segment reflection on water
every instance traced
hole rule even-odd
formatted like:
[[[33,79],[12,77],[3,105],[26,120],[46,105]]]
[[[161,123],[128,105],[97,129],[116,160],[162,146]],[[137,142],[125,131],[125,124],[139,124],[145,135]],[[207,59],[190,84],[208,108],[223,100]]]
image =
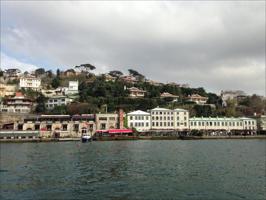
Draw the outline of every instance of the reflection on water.
[[[130,199],[213,199],[264,199],[266,193],[265,156],[265,140],[221,140],[209,141],[123,141],[82,143],[76,142],[54,143],[1,144],[0,186],[0,194],[2,199]]]

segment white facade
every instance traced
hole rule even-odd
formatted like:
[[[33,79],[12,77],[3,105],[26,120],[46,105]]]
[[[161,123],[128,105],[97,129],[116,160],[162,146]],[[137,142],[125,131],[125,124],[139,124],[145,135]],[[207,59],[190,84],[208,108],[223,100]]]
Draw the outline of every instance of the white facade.
[[[35,90],[39,90],[41,87],[41,80],[40,78],[32,77],[24,77],[20,78],[19,88],[20,87],[21,88],[29,88]]]
[[[65,92],[66,95],[73,94],[77,94],[79,92],[78,89],[79,82],[77,81],[69,81],[69,85],[66,91]]]
[[[170,129],[174,129],[174,121],[175,123],[174,115],[174,111],[169,109],[161,108],[155,108],[150,111],[151,113],[151,121],[152,121],[151,125],[151,129],[157,129],[161,130],[166,129],[166,130]]]
[[[195,117],[189,119],[190,125],[190,130],[224,130],[228,131],[235,130],[250,130],[254,131],[257,130],[257,123],[255,119],[247,118],[229,118],[223,117],[225,118],[220,118],[216,117],[216,118],[207,117],[195,118]]]
[[[181,109],[175,109],[174,115],[175,119],[175,129],[180,130],[188,130],[189,128],[189,112],[187,110]]]
[[[151,110],[151,129],[164,130],[164,129],[169,130],[187,130],[189,127],[188,121],[189,119],[189,113],[187,110],[181,109],[177,109],[173,110],[162,108],[156,108]]]
[[[57,106],[67,105],[68,104],[72,102],[73,100],[65,96],[52,96],[54,97],[50,97],[46,103],[46,108],[48,109],[52,109]]]
[[[127,117],[128,127],[133,128],[133,127],[136,128],[137,131],[142,132],[150,130],[151,126],[151,118],[150,113],[139,110],[136,111],[132,112],[131,112],[127,114]]]

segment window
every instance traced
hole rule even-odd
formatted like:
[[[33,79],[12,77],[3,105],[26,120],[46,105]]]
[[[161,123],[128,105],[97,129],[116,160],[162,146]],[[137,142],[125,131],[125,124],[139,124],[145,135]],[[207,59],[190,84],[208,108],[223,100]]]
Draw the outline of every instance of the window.
[[[74,131],[76,131],[76,133],[79,129],[79,124],[74,124]]]
[[[100,125],[100,129],[105,130],[106,128],[106,124],[105,123],[101,123]]]
[[[184,126],[187,126],[187,124],[188,123],[184,122]]]
[[[130,116],[130,120],[133,120],[133,116]]]
[[[149,127],[149,123],[147,121],[146,123],[146,127]]]
[[[63,131],[66,131],[67,129],[67,124],[63,124],[62,128],[63,126]]]
[[[40,129],[40,125],[38,124],[35,125],[35,130],[39,130]]]
[[[164,126],[167,126],[166,123],[167,122],[164,122]]]
[[[177,126],[179,126],[179,122],[177,122]]]
[[[47,130],[50,131],[51,131],[52,125],[47,125]]]
[[[131,121],[130,126],[131,127],[133,127],[133,123]]]

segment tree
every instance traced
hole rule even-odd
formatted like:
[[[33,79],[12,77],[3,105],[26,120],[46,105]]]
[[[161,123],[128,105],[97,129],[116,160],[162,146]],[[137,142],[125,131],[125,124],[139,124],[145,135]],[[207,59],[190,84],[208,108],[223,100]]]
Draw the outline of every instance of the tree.
[[[208,117],[212,115],[212,111],[210,106],[208,105],[195,105],[194,108],[196,112],[196,116],[199,117]]]
[[[48,70],[47,72],[46,70],[47,77],[52,78],[53,77],[53,73],[52,70]]]
[[[0,68],[0,77],[3,77],[3,73],[4,74],[2,70]]]
[[[45,74],[45,69],[43,68],[39,68],[37,69],[36,69],[34,73],[35,73],[36,76],[39,76]]]
[[[78,66],[75,66],[75,68],[81,70],[79,71],[83,72],[87,74],[91,71],[95,69],[96,69],[96,67],[90,64],[82,64]]]
[[[60,69],[57,69],[56,74],[57,77],[60,77]]]
[[[141,74],[137,71],[132,69],[128,69],[130,75],[134,77],[139,81],[143,81],[145,78],[145,76]]]
[[[44,95],[40,94],[37,98],[36,101],[37,105],[35,111],[38,113],[44,113],[46,110],[45,101],[46,103],[46,97]]]
[[[53,79],[51,84],[53,88],[58,88],[60,85],[60,79],[57,77],[53,78]]]
[[[110,71],[109,74],[110,75],[114,77],[119,77],[123,75],[124,74],[120,71],[114,70],[112,71]]]

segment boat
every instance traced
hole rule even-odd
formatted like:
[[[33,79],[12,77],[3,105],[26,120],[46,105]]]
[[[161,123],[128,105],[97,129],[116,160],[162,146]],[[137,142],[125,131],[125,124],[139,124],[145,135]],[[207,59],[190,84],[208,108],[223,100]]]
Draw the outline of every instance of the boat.
[[[88,142],[92,140],[92,137],[89,135],[82,135],[81,140],[83,143]]]

